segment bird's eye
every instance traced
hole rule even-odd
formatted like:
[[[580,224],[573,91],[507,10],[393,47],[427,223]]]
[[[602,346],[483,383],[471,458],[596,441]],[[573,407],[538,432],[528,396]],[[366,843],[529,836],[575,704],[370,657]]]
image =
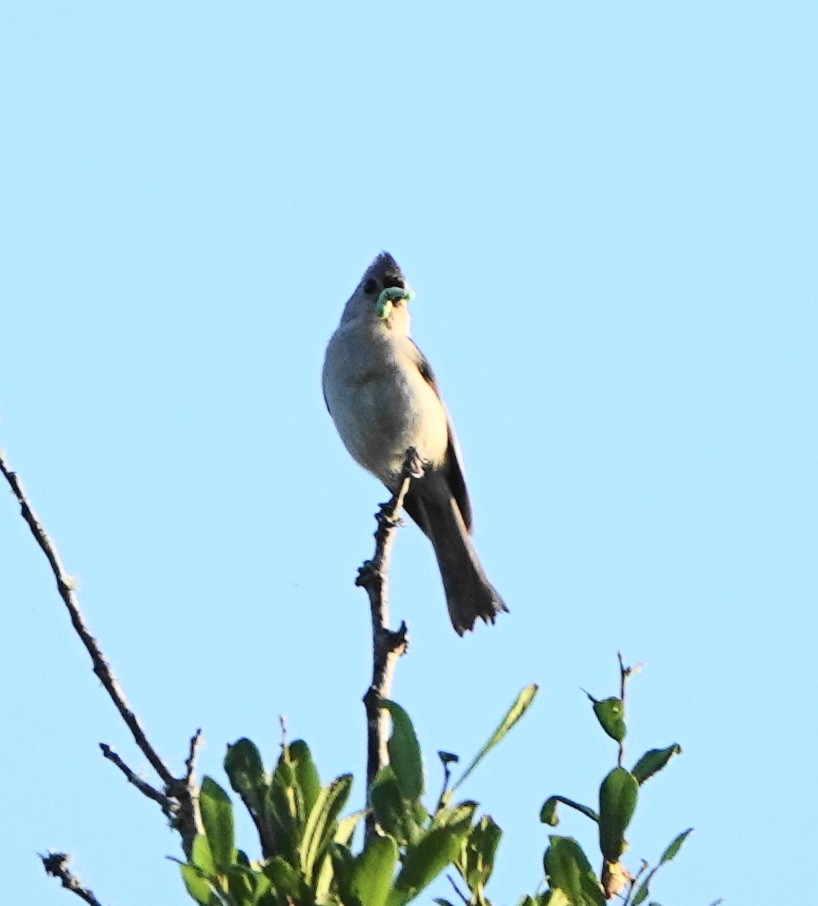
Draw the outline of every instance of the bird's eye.
[[[365,283],[363,289],[366,294],[372,294],[376,291],[377,287],[377,281],[373,278],[369,278]]]

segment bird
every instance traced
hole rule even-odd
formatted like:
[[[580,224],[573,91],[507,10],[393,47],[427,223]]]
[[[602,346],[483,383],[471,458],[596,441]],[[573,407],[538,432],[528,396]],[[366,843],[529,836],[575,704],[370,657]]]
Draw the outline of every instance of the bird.
[[[414,295],[394,257],[383,251],[372,262],[344,307],[339,325],[328,343],[322,373],[323,397],[341,440],[353,459],[394,493],[398,487],[408,448],[414,448],[423,468],[420,476],[412,480],[403,503],[406,512],[431,541],[438,563],[450,619],[458,636],[472,630],[477,619],[493,624],[498,614],[509,609],[487,578],[472,542],[472,510],[463,472],[459,445],[429,362],[411,338],[408,305]]]

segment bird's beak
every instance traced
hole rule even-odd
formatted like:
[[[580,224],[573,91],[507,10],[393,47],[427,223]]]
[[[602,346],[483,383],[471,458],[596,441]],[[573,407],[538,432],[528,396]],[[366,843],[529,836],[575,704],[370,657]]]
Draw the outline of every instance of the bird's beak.
[[[386,287],[380,294],[375,305],[375,310],[378,318],[383,320],[389,317],[394,306],[399,306],[405,302],[409,302],[415,294],[410,290],[397,287]]]

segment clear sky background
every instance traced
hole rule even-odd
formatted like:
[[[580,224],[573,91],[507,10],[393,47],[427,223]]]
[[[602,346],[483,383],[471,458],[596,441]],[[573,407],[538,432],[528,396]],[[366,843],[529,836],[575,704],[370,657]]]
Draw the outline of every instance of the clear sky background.
[[[412,650],[399,665],[393,694],[413,715],[426,755],[429,788],[438,789],[437,748],[471,755],[524,684],[542,685],[534,710],[464,788],[506,830],[489,894],[504,905],[536,887],[548,830],[537,822],[540,802],[556,792],[590,803],[615,756],[578,687],[603,697],[617,690],[616,651],[645,667],[631,685],[629,763],[647,748],[679,742],[685,753],[645,787],[627,857],[654,860],[678,830],[696,827],[680,856],[655,882],[654,897],[669,904],[814,902],[817,588],[816,393],[818,202],[818,5],[804,2],[234,3],[6,3],[0,18],[2,236],[0,366],[0,441],[77,581],[86,616],[160,751],[180,771],[190,733],[203,726],[202,770],[220,779],[225,744],[247,734],[274,760],[283,713],[291,736],[309,740],[324,779],[353,770],[360,804],[369,644],[367,603],[352,579],[372,548],[373,512],[386,493],[345,454],[319,392],[322,353],[347,297],[378,250],[390,250],[415,287],[413,335],[434,366],[463,447],[481,558],[512,613],[460,640],[451,632],[431,548],[413,525],[399,532],[393,559],[392,614],[410,623]],[[78,902],[44,875],[35,854],[50,848],[74,853],[74,868],[105,904],[187,903],[175,865],[176,841],[156,811],[97,752],[105,740],[138,770],[147,769],[94,677],[11,494],[0,492],[0,578],[3,901],[46,905]],[[559,828],[595,851],[590,823],[568,813]]]

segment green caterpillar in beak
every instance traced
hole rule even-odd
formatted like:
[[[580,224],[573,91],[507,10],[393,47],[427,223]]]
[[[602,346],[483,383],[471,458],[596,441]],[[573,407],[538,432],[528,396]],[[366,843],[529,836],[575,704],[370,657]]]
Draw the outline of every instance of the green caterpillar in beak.
[[[414,292],[398,287],[386,287],[380,294],[375,304],[375,311],[378,318],[382,320],[388,318],[391,313],[395,303],[406,302],[410,301],[414,296]]]

